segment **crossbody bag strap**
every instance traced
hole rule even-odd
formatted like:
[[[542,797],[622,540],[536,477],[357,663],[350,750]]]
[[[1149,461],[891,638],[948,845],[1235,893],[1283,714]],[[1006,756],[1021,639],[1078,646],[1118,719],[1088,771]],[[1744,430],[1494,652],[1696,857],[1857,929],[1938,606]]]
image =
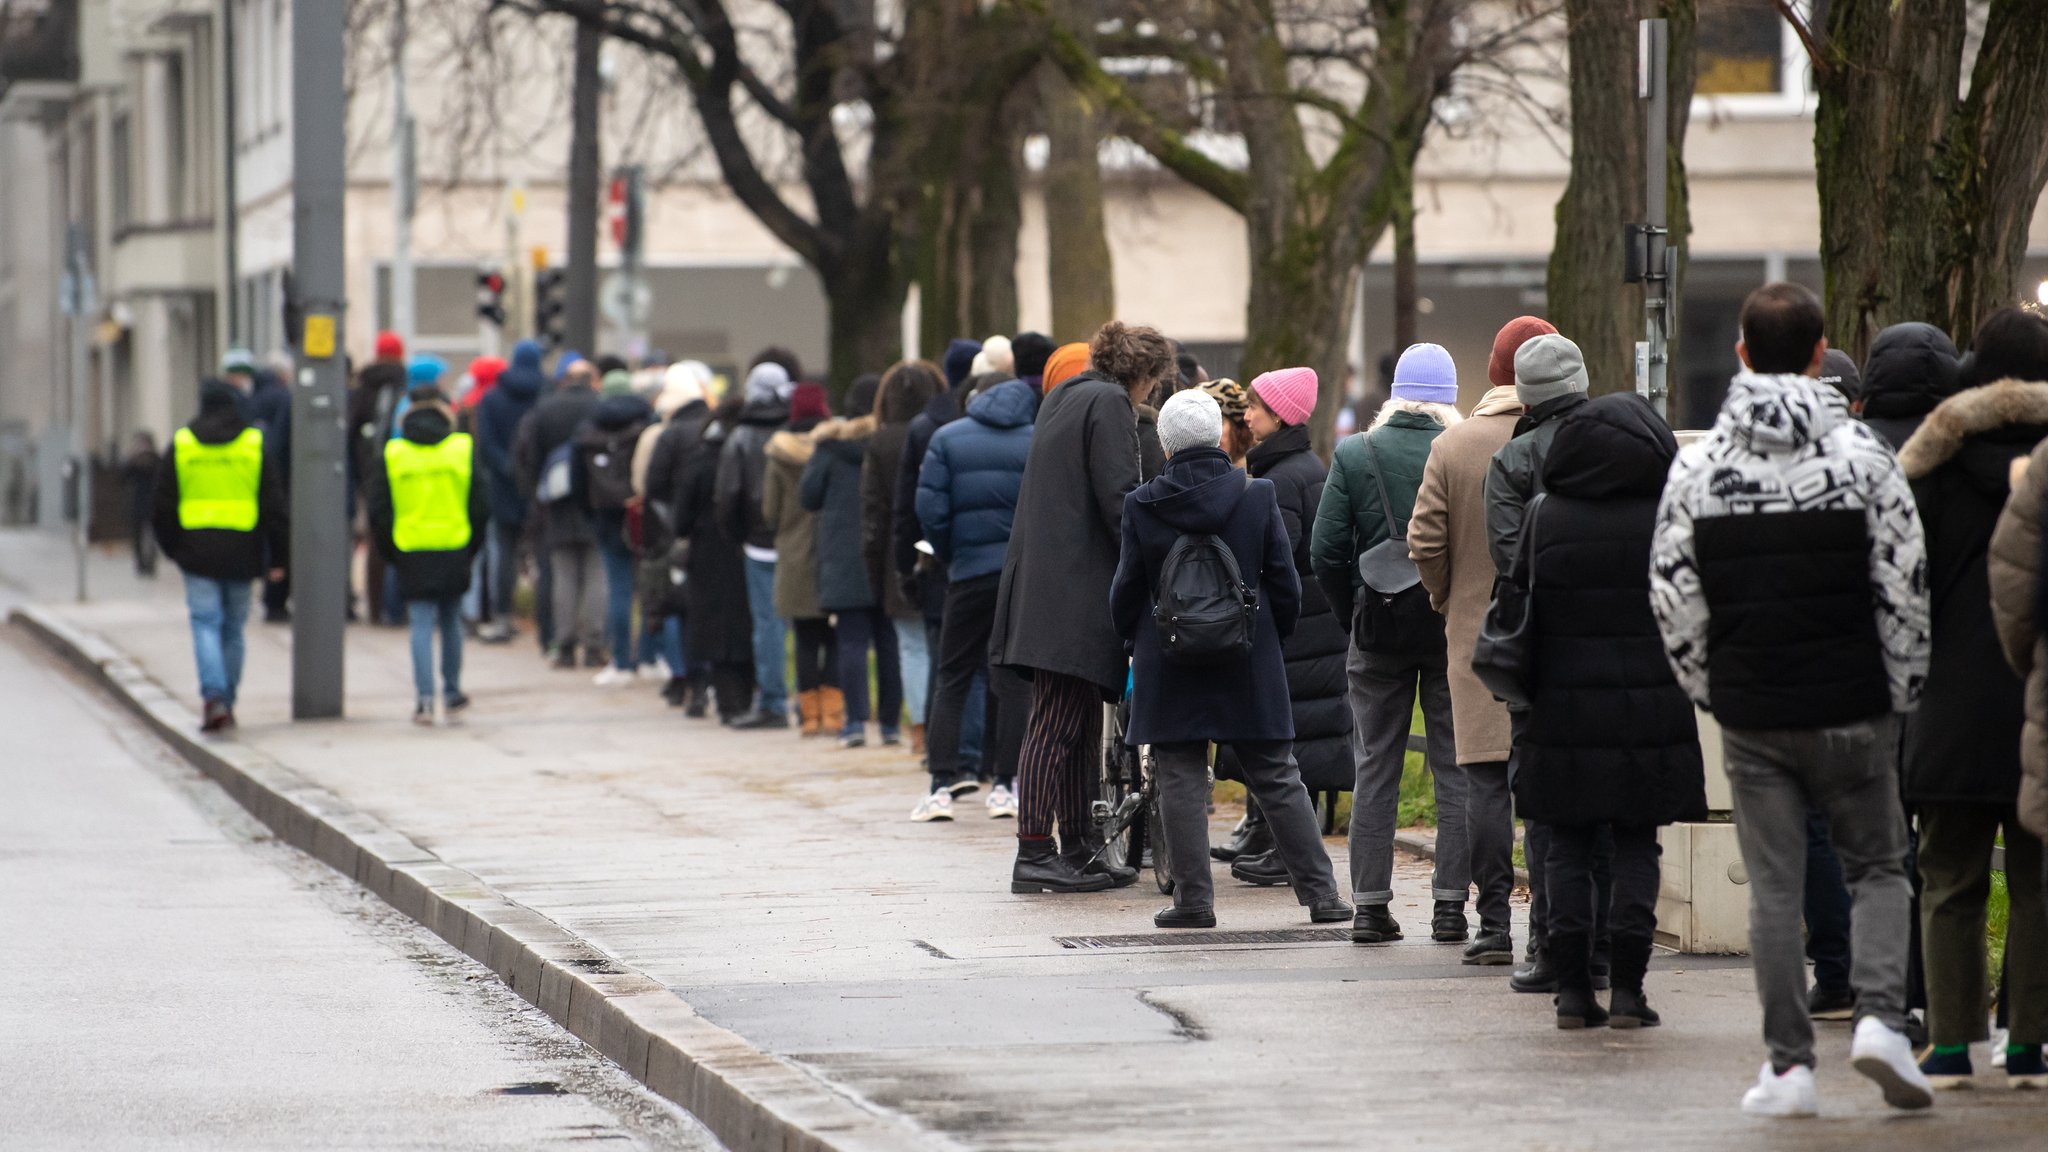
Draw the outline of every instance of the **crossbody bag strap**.
[[[1369,457],[1369,465],[1381,499],[1383,515],[1387,522],[1390,538],[1405,541],[1405,527],[1393,511],[1375,446],[1368,432],[1364,437],[1364,444]]]
[[[1533,590],[1533,568],[1535,560],[1535,539],[1540,510],[1547,495],[1539,490],[1526,506],[1513,571],[1510,577],[1524,590]]]

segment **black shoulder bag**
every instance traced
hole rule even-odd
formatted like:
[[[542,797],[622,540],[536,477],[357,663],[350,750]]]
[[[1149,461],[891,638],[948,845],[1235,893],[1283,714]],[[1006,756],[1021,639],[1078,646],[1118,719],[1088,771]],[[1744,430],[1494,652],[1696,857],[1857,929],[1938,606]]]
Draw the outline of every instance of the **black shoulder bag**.
[[[1516,708],[1528,708],[1533,702],[1534,631],[1533,598],[1535,542],[1539,510],[1546,496],[1539,492],[1526,507],[1513,570],[1495,582],[1494,598],[1481,625],[1472,658],[1473,671],[1494,697]]]
[[[1354,639],[1361,649],[1383,653],[1407,653],[1419,651],[1443,635],[1443,619],[1431,606],[1407,547],[1405,526],[1395,513],[1385,483],[1376,448],[1368,434],[1363,440],[1388,529],[1388,537],[1359,554],[1357,565],[1363,584],[1354,625]]]

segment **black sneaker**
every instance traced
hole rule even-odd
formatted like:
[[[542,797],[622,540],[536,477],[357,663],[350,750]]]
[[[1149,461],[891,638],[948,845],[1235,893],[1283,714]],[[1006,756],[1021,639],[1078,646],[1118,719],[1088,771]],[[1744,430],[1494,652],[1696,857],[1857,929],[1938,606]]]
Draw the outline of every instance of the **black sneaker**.
[[[444,704],[446,712],[451,715],[461,712],[467,708],[471,702],[469,697],[460,692],[452,692],[445,695]]]
[[[1309,905],[1309,916],[1311,923],[1332,923],[1355,919],[1356,910],[1349,902],[1340,896],[1334,894],[1317,899]]]
[[[1392,917],[1386,905],[1364,905],[1356,908],[1351,934],[1352,942],[1358,944],[1386,944],[1404,939],[1399,925]]]
[[[1213,906],[1205,906],[1186,908],[1171,906],[1156,912],[1153,921],[1156,927],[1172,929],[1208,929],[1217,926]]]
[[[201,732],[214,733],[224,730],[232,724],[231,712],[223,701],[212,699],[203,701]]]
[[[1855,999],[1852,989],[1848,987],[1832,987],[1815,984],[1809,991],[1808,1011],[1812,1020],[1849,1021],[1854,1015]]]
[[[788,729],[790,720],[785,712],[763,711],[756,709],[733,718],[727,725],[732,728],[746,730]]]
[[[1232,862],[1230,872],[1232,877],[1246,883],[1261,886],[1278,886],[1290,883],[1290,876],[1276,849],[1254,856],[1241,856]]]
[[[435,723],[434,709],[431,701],[423,700],[416,704],[416,708],[411,721],[418,726],[432,727]]]
[[[661,693],[663,699],[670,707],[680,707],[685,704],[689,693],[689,684],[687,678],[672,676],[664,683]]]
[[[1491,925],[1482,921],[1478,934],[1463,951],[1461,958],[1463,964],[1477,966],[1511,965],[1515,960],[1509,925]]]
[[[1435,901],[1431,929],[1433,942],[1448,944],[1462,944],[1468,939],[1469,926],[1462,901]]]
[[[556,670],[569,670],[577,667],[575,645],[566,643],[557,646],[552,655],[549,665]]]

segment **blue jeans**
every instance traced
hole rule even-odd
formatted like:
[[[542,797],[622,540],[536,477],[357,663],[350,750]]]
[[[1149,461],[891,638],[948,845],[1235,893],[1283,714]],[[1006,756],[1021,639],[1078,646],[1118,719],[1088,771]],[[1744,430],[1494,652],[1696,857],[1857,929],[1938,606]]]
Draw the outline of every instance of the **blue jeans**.
[[[881,610],[874,608],[837,611],[839,682],[845,697],[845,721],[841,735],[861,734],[869,716],[868,653],[871,647],[875,653],[876,703],[875,715],[885,736],[894,736],[899,730],[903,708],[903,684],[895,629]]]
[[[441,664],[442,689],[448,697],[459,696],[464,635],[459,596],[440,600],[413,600],[406,603],[411,630],[410,641],[417,700],[423,704],[431,704],[435,694],[432,645],[435,632],[439,631],[442,645]]]
[[[252,597],[252,581],[221,579],[185,574],[186,598],[202,700],[217,700],[232,710],[235,703],[246,650],[244,632]]]
[[[606,643],[612,656],[614,666],[622,670],[634,668],[635,652],[632,617],[635,576],[633,555],[617,531],[610,530],[610,517],[599,515],[598,547],[607,589],[607,599],[604,623]]]
[[[913,725],[926,725],[931,673],[930,657],[923,618],[892,619],[898,642],[900,677],[910,720]]]
[[[682,620],[677,616],[654,622],[643,621],[637,653],[637,661],[643,665],[652,662],[658,657],[666,666],[671,677],[679,678],[687,675],[683,653]]]
[[[752,623],[752,643],[758,693],[757,709],[763,713],[786,714],[788,709],[787,692],[787,652],[784,622],[776,613],[773,601],[773,591],[776,563],[747,557],[745,563],[748,601]]]

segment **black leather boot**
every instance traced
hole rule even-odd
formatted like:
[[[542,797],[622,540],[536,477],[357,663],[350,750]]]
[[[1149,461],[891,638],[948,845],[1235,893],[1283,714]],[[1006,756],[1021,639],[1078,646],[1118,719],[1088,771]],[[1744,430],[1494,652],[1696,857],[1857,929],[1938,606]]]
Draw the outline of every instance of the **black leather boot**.
[[[1138,874],[1136,868],[1124,863],[1114,854],[1105,850],[1103,838],[1099,829],[1090,824],[1071,838],[1072,846],[1063,849],[1061,854],[1076,871],[1089,875],[1108,876],[1112,888],[1122,888],[1135,882]]]
[[[1359,905],[1355,910],[1351,935],[1352,942],[1360,944],[1386,944],[1401,940],[1403,936],[1399,925],[1391,915],[1387,905]]]
[[[1019,837],[1017,858],[1013,868],[1012,892],[1020,894],[1092,892],[1106,890],[1113,885],[1108,875],[1083,873],[1060,855],[1049,838],[1027,839]]]
[[[1488,924],[1482,920],[1478,933],[1462,953],[1462,964],[1478,966],[1512,965],[1514,958],[1510,924]]]
[[[1277,848],[1254,855],[1241,856],[1232,863],[1230,874],[1239,881],[1260,886],[1275,886],[1288,884],[1291,878]]]
[[[1553,933],[1547,943],[1547,953],[1557,973],[1556,1022],[1560,1030],[1574,1030],[1603,1027],[1608,1023],[1609,1015],[1596,999],[1592,985],[1590,967],[1590,941],[1586,935],[1578,933]]]
[[[1275,845],[1270,828],[1255,800],[1247,796],[1247,814],[1234,831],[1232,840],[1226,844],[1212,847],[1210,853],[1212,859],[1228,862],[1247,856],[1255,856],[1270,851]]]
[[[1469,926],[1462,901],[1437,900],[1434,904],[1432,923],[1432,940],[1437,943],[1462,944],[1468,939]]]
[[[1510,982],[1512,990],[1519,993],[1549,994],[1558,991],[1556,971],[1551,958],[1549,943],[1547,939],[1539,946],[1531,947],[1535,957],[1525,966],[1516,969],[1511,976]]]
[[[1612,985],[1610,1027],[1621,1029],[1656,1027],[1662,1022],[1659,1016],[1648,1004],[1643,986],[1644,977],[1651,957],[1653,941],[1648,937],[1616,935],[1612,943]]]

